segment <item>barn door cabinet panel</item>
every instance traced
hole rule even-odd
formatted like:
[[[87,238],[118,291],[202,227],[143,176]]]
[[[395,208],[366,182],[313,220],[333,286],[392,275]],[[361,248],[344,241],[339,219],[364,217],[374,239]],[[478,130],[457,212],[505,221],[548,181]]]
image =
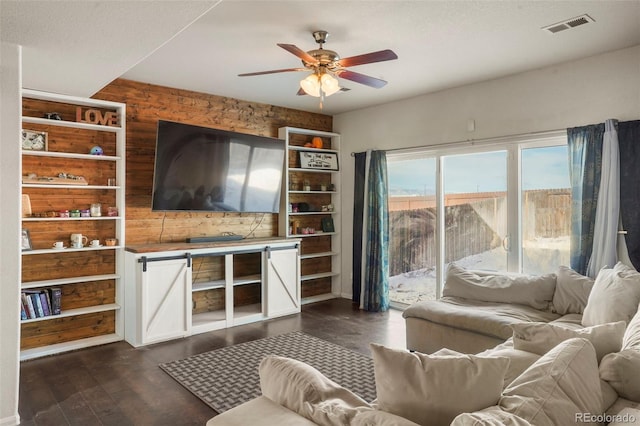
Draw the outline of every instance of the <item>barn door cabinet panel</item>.
[[[24,360],[124,339],[123,284],[123,248],[125,237],[124,211],[125,159],[125,129],[126,107],[121,103],[47,93],[25,89],[22,93],[23,101],[21,142],[22,152],[21,169],[22,239],[20,248],[22,257],[21,300],[23,313],[21,318],[21,356]],[[70,240],[75,233],[81,244],[74,247]],[[93,240],[97,242],[92,246],[87,243]]]

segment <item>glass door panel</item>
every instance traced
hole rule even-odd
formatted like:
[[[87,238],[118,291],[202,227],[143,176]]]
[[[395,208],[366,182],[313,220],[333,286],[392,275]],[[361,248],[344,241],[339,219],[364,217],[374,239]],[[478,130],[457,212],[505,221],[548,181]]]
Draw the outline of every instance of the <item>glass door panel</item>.
[[[390,224],[389,247],[389,288],[389,297],[392,302],[408,304],[423,300],[436,300],[436,210],[436,161],[434,157],[411,159],[390,156],[387,158],[389,189],[389,220]]]
[[[555,270],[560,265],[569,265],[571,202],[571,191],[569,177],[567,145],[521,149],[522,179],[522,262],[523,272],[533,274],[543,274]]]
[[[445,268],[449,263],[455,262],[463,268],[508,271],[507,257],[508,253],[503,247],[507,234],[507,151],[488,152],[458,155],[443,156],[444,220],[444,256]]]

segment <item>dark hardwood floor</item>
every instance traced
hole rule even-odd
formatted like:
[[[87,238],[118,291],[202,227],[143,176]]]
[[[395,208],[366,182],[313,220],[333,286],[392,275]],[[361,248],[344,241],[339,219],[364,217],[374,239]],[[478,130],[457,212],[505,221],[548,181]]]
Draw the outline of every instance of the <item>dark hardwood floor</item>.
[[[136,349],[124,341],[24,362],[21,366],[19,411],[23,425],[119,425],[203,425],[217,413],[159,369],[158,364],[248,341],[294,331],[301,331],[365,354],[370,355],[368,343],[375,342],[394,347],[405,347],[405,325],[400,312],[392,310],[384,313],[371,313],[360,311],[347,299],[336,299],[303,306],[301,314],[207,333]]]

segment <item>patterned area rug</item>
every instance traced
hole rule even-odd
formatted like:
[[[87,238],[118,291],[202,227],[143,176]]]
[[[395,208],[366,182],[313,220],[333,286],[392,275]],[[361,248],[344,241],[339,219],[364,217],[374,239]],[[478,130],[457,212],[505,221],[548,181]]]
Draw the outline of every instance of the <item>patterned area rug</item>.
[[[265,355],[272,354],[292,358],[309,364],[337,383],[345,387],[369,402],[376,398],[373,364],[373,360],[367,356],[301,332],[290,333],[239,344],[159,365],[164,371],[217,412],[221,413],[261,395],[258,369],[260,361]]]

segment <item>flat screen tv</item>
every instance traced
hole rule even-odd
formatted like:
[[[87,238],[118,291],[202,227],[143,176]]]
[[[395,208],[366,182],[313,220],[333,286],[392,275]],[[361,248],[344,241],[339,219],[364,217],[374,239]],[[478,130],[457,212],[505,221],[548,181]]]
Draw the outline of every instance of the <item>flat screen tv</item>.
[[[268,213],[278,213],[280,204],[281,183],[285,154],[285,142],[280,139],[252,135],[160,120],[157,127],[156,149],[152,203],[152,211],[214,211]]]

